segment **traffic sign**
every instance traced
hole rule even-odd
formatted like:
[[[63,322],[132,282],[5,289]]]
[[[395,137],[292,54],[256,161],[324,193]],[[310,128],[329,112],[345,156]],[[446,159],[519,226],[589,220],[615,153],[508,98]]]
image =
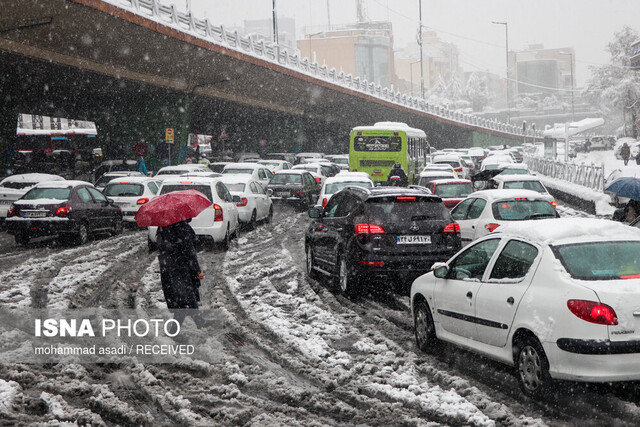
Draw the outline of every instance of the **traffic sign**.
[[[173,144],[174,142],[174,129],[172,128],[166,128],[165,135],[165,139],[167,144]]]
[[[229,136],[225,128],[224,127],[221,131],[219,137],[218,135],[218,139],[223,139],[221,140],[228,139],[229,139]]]

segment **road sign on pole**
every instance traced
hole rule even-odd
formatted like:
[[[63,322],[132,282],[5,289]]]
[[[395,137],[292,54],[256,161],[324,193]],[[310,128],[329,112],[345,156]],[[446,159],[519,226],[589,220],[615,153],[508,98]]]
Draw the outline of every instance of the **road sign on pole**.
[[[225,128],[223,128],[220,133],[218,137],[218,139],[225,140],[225,139],[229,139],[229,137],[228,133]]]
[[[174,142],[174,129],[172,128],[166,128],[165,135],[165,139],[167,144],[173,144]]]

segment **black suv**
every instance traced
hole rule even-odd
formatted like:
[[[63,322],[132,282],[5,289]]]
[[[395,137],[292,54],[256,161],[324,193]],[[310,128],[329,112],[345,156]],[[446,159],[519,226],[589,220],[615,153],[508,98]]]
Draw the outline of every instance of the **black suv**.
[[[307,271],[310,276],[315,275],[318,271],[335,277],[342,293],[351,296],[358,293],[359,284],[364,282],[363,277],[372,278],[376,276],[401,276],[407,291],[412,279],[429,271],[432,263],[447,260],[461,248],[460,227],[451,217],[441,198],[430,194],[427,190],[415,188],[382,187],[369,189],[352,187],[347,187],[333,196],[324,209],[319,206],[309,209],[309,216],[314,219],[306,232],[305,243]]]

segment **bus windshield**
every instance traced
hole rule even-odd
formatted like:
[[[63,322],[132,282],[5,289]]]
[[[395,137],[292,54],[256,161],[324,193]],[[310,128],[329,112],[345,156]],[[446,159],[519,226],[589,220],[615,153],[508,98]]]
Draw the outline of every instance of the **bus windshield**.
[[[401,137],[397,136],[356,136],[354,139],[354,151],[377,152],[397,152],[401,151],[402,145]]]

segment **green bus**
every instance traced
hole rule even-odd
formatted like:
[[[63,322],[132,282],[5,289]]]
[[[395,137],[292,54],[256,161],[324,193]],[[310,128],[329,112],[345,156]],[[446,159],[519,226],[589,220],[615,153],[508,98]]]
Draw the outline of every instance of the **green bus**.
[[[429,145],[424,131],[409,127],[406,123],[394,122],[379,122],[372,126],[362,126],[353,128],[350,133],[349,162],[352,171],[367,172],[374,182],[385,182],[395,162],[399,162],[409,178],[409,183],[414,182],[414,177],[418,175],[425,165],[426,156],[429,152]]]

